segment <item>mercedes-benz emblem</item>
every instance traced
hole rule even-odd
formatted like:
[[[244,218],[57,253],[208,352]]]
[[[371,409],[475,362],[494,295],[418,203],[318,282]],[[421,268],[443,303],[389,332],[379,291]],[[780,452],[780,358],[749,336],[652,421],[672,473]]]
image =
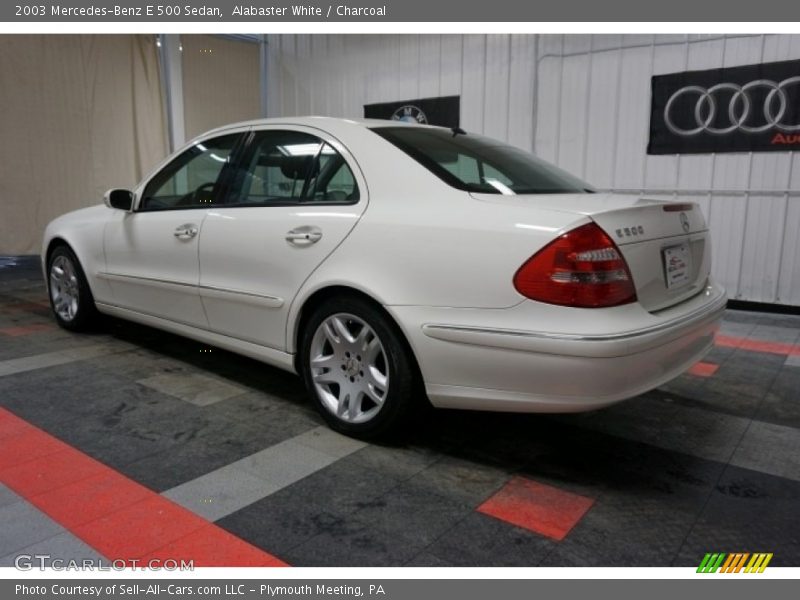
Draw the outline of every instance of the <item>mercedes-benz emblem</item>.
[[[679,217],[681,225],[684,231],[688,233],[690,229],[690,223],[687,215],[683,212],[681,212]]]
[[[400,121],[424,124],[428,123],[427,117],[423,111],[417,106],[408,104],[400,107],[393,113],[391,119]]]

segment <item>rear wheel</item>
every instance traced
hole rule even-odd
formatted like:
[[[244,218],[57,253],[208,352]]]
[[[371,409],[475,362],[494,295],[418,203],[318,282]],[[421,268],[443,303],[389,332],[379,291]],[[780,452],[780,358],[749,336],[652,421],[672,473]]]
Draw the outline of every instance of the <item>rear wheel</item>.
[[[93,298],[81,266],[72,250],[65,245],[59,245],[51,254],[48,263],[48,290],[51,307],[55,317],[60,326],[73,331],[83,331],[89,329],[95,320],[97,313]]]
[[[301,341],[301,370],[307,388],[319,412],[333,429],[352,436],[367,438],[383,437],[399,432],[409,419],[420,389],[416,365],[398,328],[379,309],[361,298],[335,298],[317,308],[310,317],[305,327]]]

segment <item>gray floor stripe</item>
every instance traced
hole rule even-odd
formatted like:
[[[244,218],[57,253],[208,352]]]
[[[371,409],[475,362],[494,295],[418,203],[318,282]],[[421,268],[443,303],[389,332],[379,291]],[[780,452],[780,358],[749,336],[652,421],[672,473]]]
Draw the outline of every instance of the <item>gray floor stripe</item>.
[[[163,495],[206,519],[216,521],[284,488],[309,475],[366,446],[365,443],[338,434],[325,427],[318,427],[167,491]]]
[[[796,367],[800,367],[800,353],[795,355],[789,355],[786,360],[784,364],[787,366]]]
[[[112,344],[104,343],[23,357],[8,360],[0,361],[0,376],[5,376],[27,371],[59,365],[77,361],[89,359],[129,350],[132,346],[126,343],[116,342]]]
[[[165,373],[138,380],[137,383],[175,397],[198,406],[207,406],[247,392],[248,390],[229,383],[220,379],[201,374],[191,373]]]
[[[5,486],[0,484],[0,551],[0,567],[14,567],[17,555],[46,555],[53,559],[72,559],[77,560],[88,559],[99,560],[101,555],[28,502]]]

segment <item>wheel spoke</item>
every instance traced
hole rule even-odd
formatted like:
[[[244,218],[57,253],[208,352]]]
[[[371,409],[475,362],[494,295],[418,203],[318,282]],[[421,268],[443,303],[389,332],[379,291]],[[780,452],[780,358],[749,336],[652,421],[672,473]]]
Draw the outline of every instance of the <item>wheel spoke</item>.
[[[363,392],[359,391],[360,392],[355,392],[350,395],[349,403],[348,408],[348,415],[351,421],[355,420],[361,412],[362,401],[363,397]]]
[[[366,383],[378,388],[382,391],[386,391],[388,384],[388,377],[382,373],[374,366],[369,366],[365,372],[365,379]]]
[[[374,385],[367,385],[364,392],[370,399],[370,400],[380,407],[383,403],[385,398],[385,393],[382,389],[380,394]]]
[[[358,350],[366,355],[370,342],[377,342],[377,339],[369,326],[364,324],[356,337],[355,336],[354,345]]]
[[[338,384],[341,386],[343,379],[342,375],[334,369],[330,369],[321,373],[316,373],[312,375],[312,377],[316,383],[321,385]]]
[[[347,412],[350,395],[350,393],[345,391],[342,387],[339,394],[337,409],[337,415],[341,418],[345,418]]]
[[[329,320],[322,324],[321,328],[325,336],[331,345],[335,347],[341,345],[341,341]]]
[[[339,357],[335,354],[331,354],[326,356],[319,355],[311,359],[310,364],[311,368],[326,368],[331,369],[338,365]]]
[[[369,342],[365,350],[365,362],[370,365],[373,365],[382,351],[383,350],[379,340],[377,337],[373,337]]]
[[[353,344],[355,340],[353,336],[343,321],[337,316],[333,316],[328,321],[331,325],[341,340],[347,343]]]

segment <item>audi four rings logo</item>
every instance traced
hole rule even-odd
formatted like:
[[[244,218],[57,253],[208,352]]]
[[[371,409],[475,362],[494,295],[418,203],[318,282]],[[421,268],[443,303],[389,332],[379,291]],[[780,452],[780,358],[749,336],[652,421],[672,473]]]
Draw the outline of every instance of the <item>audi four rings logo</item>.
[[[800,123],[786,122],[785,117],[795,114],[800,88],[800,76],[792,76],[778,82],[768,79],[755,79],[743,85],[728,82],[720,83],[707,88],[697,85],[687,85],[674,92],[667,101],[663,115],[665,124],[672,133],[686,137],[698,135],[704,132],[715,135],[723,135],[738,131],[753,134],[761,133],[773,129],[789,132],[800,131]],[[675,103],[684,96],[688,98],[697,97],[689,123],[675,124]],[[725,106],[723,94],[727,91],[732,93]],[[752,92],[760,90],[759,95],[763,98],[759,103]],[[762,116],[765,122],[760,122]]]

